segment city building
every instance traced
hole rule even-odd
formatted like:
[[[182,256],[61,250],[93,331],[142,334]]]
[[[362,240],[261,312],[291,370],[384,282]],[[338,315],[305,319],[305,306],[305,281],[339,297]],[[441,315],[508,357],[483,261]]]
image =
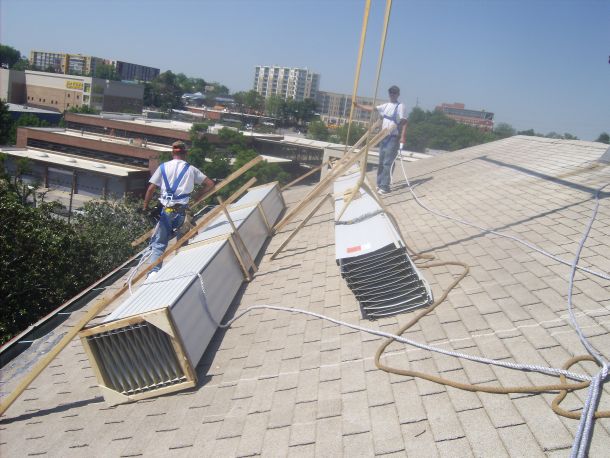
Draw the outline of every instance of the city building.
[[[352,98],[351,94],[345,94],[322,91],[318,91],[318,95],[316,100],[317,106],[317,110],[320,115],[321,120],[330,126],[334,125],[338,126],[348,122],[352,105]],[[371,113],[357,108],[354,113],[353,122],[362,125],[367,125],[370,120]],[[373,98],[367,97],[357,97],[357,102],[364,105],[373,105]],[[387,100],[377,99],[375,103],[380,104],[387,102]]]
[[[47,149],[30,147],[0,147],[0,153],[6,155],[5,165],[6,171],[9,175],[15,175],[19,159],[27,158],[30,162],[30,166],[21,176],[24,182],[43,187],[51,191],[62,191],[84,196],[96,198],[103,197],[123,197],[127,195],[144,196],[149,176],[149,169],[136,166],[83,157],[78,155],[63,153]]]
[[[152,67],[120,61],[112,61],[112,65],[113,65],[117,74],[121,80],[144,82],[152,81],[155,78],[160,74],[160,69]]]
[[[286,99],[293,99],[297,101],[301,101],[308,98],[316,99],[320,81],[320,75],[305,68],[295,68],[272,66],[255,66],[254,83],[254,90],[264,97],[268,97],[272,95],[276,95]]]
[[[0,69],[0,97],[10,103],[25,104],[34,107],[51,109],[55,111],[62,112],[72,107],[86,106],[98,110],[121,112],[141,112],[143,107],[144,86],[136,83],[116,81],[90,77],[26,70],[25,72],[5,69]]]
[[[43,51],[31,51],[29,60],[31,65],[38,70],[75,75],[94,75],[97,69],[101,65],[112,65],[121,80],[134,81],[141,81],[145,82],[153,80],[160,73],[160,69],[122,61],[106,59],[97,57],[78,54],[62,53]]]
[[[104,133],[84,131],[84,129],[23,127],[19,127],[17,131],[16,146],[20,148],[39,148],[96,160],[101,160],[123,165],[132,166],[149,170],[152,174],[159,163],[159,157],[161,153],[171,154],[171,146],[164,144],[154,143],[142,137],[132,137],[128,138],[117,136],[115,130],[107,129]]]
[[[446,114],[449,118],[453,119],[459,123],[471,126],[488,131],[493,130],[494,124],[493,120],[494,114],[483,110],[475,110],[465,109],[465,105],[461,103],[456,103],[450,104],[444,103],[436,107],[436,110],[440,111]]]

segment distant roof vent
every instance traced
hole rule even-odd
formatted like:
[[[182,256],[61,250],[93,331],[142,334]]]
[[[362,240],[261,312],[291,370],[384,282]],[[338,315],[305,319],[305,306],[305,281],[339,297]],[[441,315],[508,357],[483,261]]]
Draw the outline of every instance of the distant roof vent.
[[[73,158],[66,158],[65,161],[70,163],[74,163],[77,161]]]
[[[48,157],[48,154],[43,152],[39,152],[35,154],[37,155],[35,156],[42,157]]]
[[[94,167],[97,168],[101,169],[106,168],[106,166],[102,164],[94,164]]]
[[[608,147],[604,154],[603,154],[599,160],[601,162],[605,163],[610,164],[610,147]]]

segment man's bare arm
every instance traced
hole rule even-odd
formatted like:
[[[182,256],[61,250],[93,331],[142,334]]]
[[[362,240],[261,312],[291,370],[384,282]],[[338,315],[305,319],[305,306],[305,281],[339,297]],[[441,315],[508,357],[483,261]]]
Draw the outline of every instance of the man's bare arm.
[[[157,187],[155,184],[151,183],[148,188],[146,192],[143,204],[143,209],[146,210],[150,201],[152,198]]]

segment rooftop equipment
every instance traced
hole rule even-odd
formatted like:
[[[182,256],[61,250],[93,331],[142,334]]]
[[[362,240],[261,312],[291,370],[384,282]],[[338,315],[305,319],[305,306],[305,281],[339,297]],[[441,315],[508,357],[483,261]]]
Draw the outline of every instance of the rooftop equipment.
[[[373,319],[393,315],[428,305],[433,300],[430,288],[408,255],[405,243],[388,215],[374,198],[361,187],[339,220],[339,216],[345,201],[349,199],[348,194],[357,185],[360,173],[356,172],[339,178],[334,182],[336,258],[342,274],[350,288],[360,303],[363,317]]]
[[[277,182],[250,189],[246,195],[227,208],[227,214],[216,218],[163,266],[153,280],[146,280],[141,287],[98,325],[81,331],[80,336],[106,400],[114,404],[151,397],[196,386],[196,367],[222,319],[242,284],[244,277],[248,278],[252,260],[258,254],[270,232],[270,224],[274,224],[285,206]]]

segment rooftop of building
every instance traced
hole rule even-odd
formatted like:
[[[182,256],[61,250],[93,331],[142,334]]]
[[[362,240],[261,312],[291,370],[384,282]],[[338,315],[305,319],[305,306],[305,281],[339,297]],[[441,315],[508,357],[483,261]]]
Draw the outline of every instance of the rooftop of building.
[[[27,147],[28,148],[8,147],[0,147],[0,152],[10,156],[26,158],[39,162],[82,170],[100,173],[121,177],[125,177],[134,172],[148,171],[148,169],[134,166],[129,166],[102,160],[95,160],[76,155],[55,152],[47,149]]]
[[[417,378],[386,373],[375,367],[374,356],[383,339],[308,316],[261,309],[244,316],[226,331],[218,331],[197,368],[199,383],[192,390],[114,407],[104,405],[93,371],[78,339],[64,350],[9,409],[1,420],[1,455],[107,456],[340,456],[405,455],[418,456],[567,456],[579,422],[556,415],[551,409],[554,393],[486,394],[465,391]],[[572,356],[585,353],[566,313],[570,266],[534,251],[532,244],[571,264],[596,204],[595,191],[610,181],[610,165],[598,161],[608,146],[599,143],[518,136],[422,160],[407,165],[410,179],[421,201],[437,211],[474,222],[497,233],[476,229],[433,214],[418,204],[396,172],[393,192],[384,198],[412,249],[444,261],[461,261],[470,265],[470,272],[449,295],[447,300],[409,330],[404,337],[440,347],[501,360],[560,367]],[[256,275],[228,311],[228,317],[256,303],[305,309],[369,328],[393,332],[412,318],[413,312],[375,321],[362,320],[357,301],[346,285],[335,262],[333,210],[327,202],[275,261],[269,259],[298,220],[270,240]],[[393,367],[414,369],[470,384],[504,386],[556,383],[555,377],[479,364],[393,343],[381,360]],[[578,271],[575,278],[573,301],[583,332],[603,355],[610,356],[610,283],[602,278]],[[602,192],[598,213],[578,263],[607,276],[610,271],[610,210],[607,189]],[[39,343],[2,372],[2,392],[9,392],[28,369],[28,358],[45,353],[65,327]],[[437,298],[461,270],[455,265],[421,269]],[[596,422],[589,456],[606,456],[610,439],[610,418]],[[586,392],[570,393],[562,405],[571,412],[580,410]],[[285,192],[288,205],[295,205],[309,189],[301,186]],[[599,410],[610,409],[610,387],[605,384]],[[577,364],[572,371],[594,374],[594,364]],[[511,235],[528,242],[529,246],[495,234]]]

